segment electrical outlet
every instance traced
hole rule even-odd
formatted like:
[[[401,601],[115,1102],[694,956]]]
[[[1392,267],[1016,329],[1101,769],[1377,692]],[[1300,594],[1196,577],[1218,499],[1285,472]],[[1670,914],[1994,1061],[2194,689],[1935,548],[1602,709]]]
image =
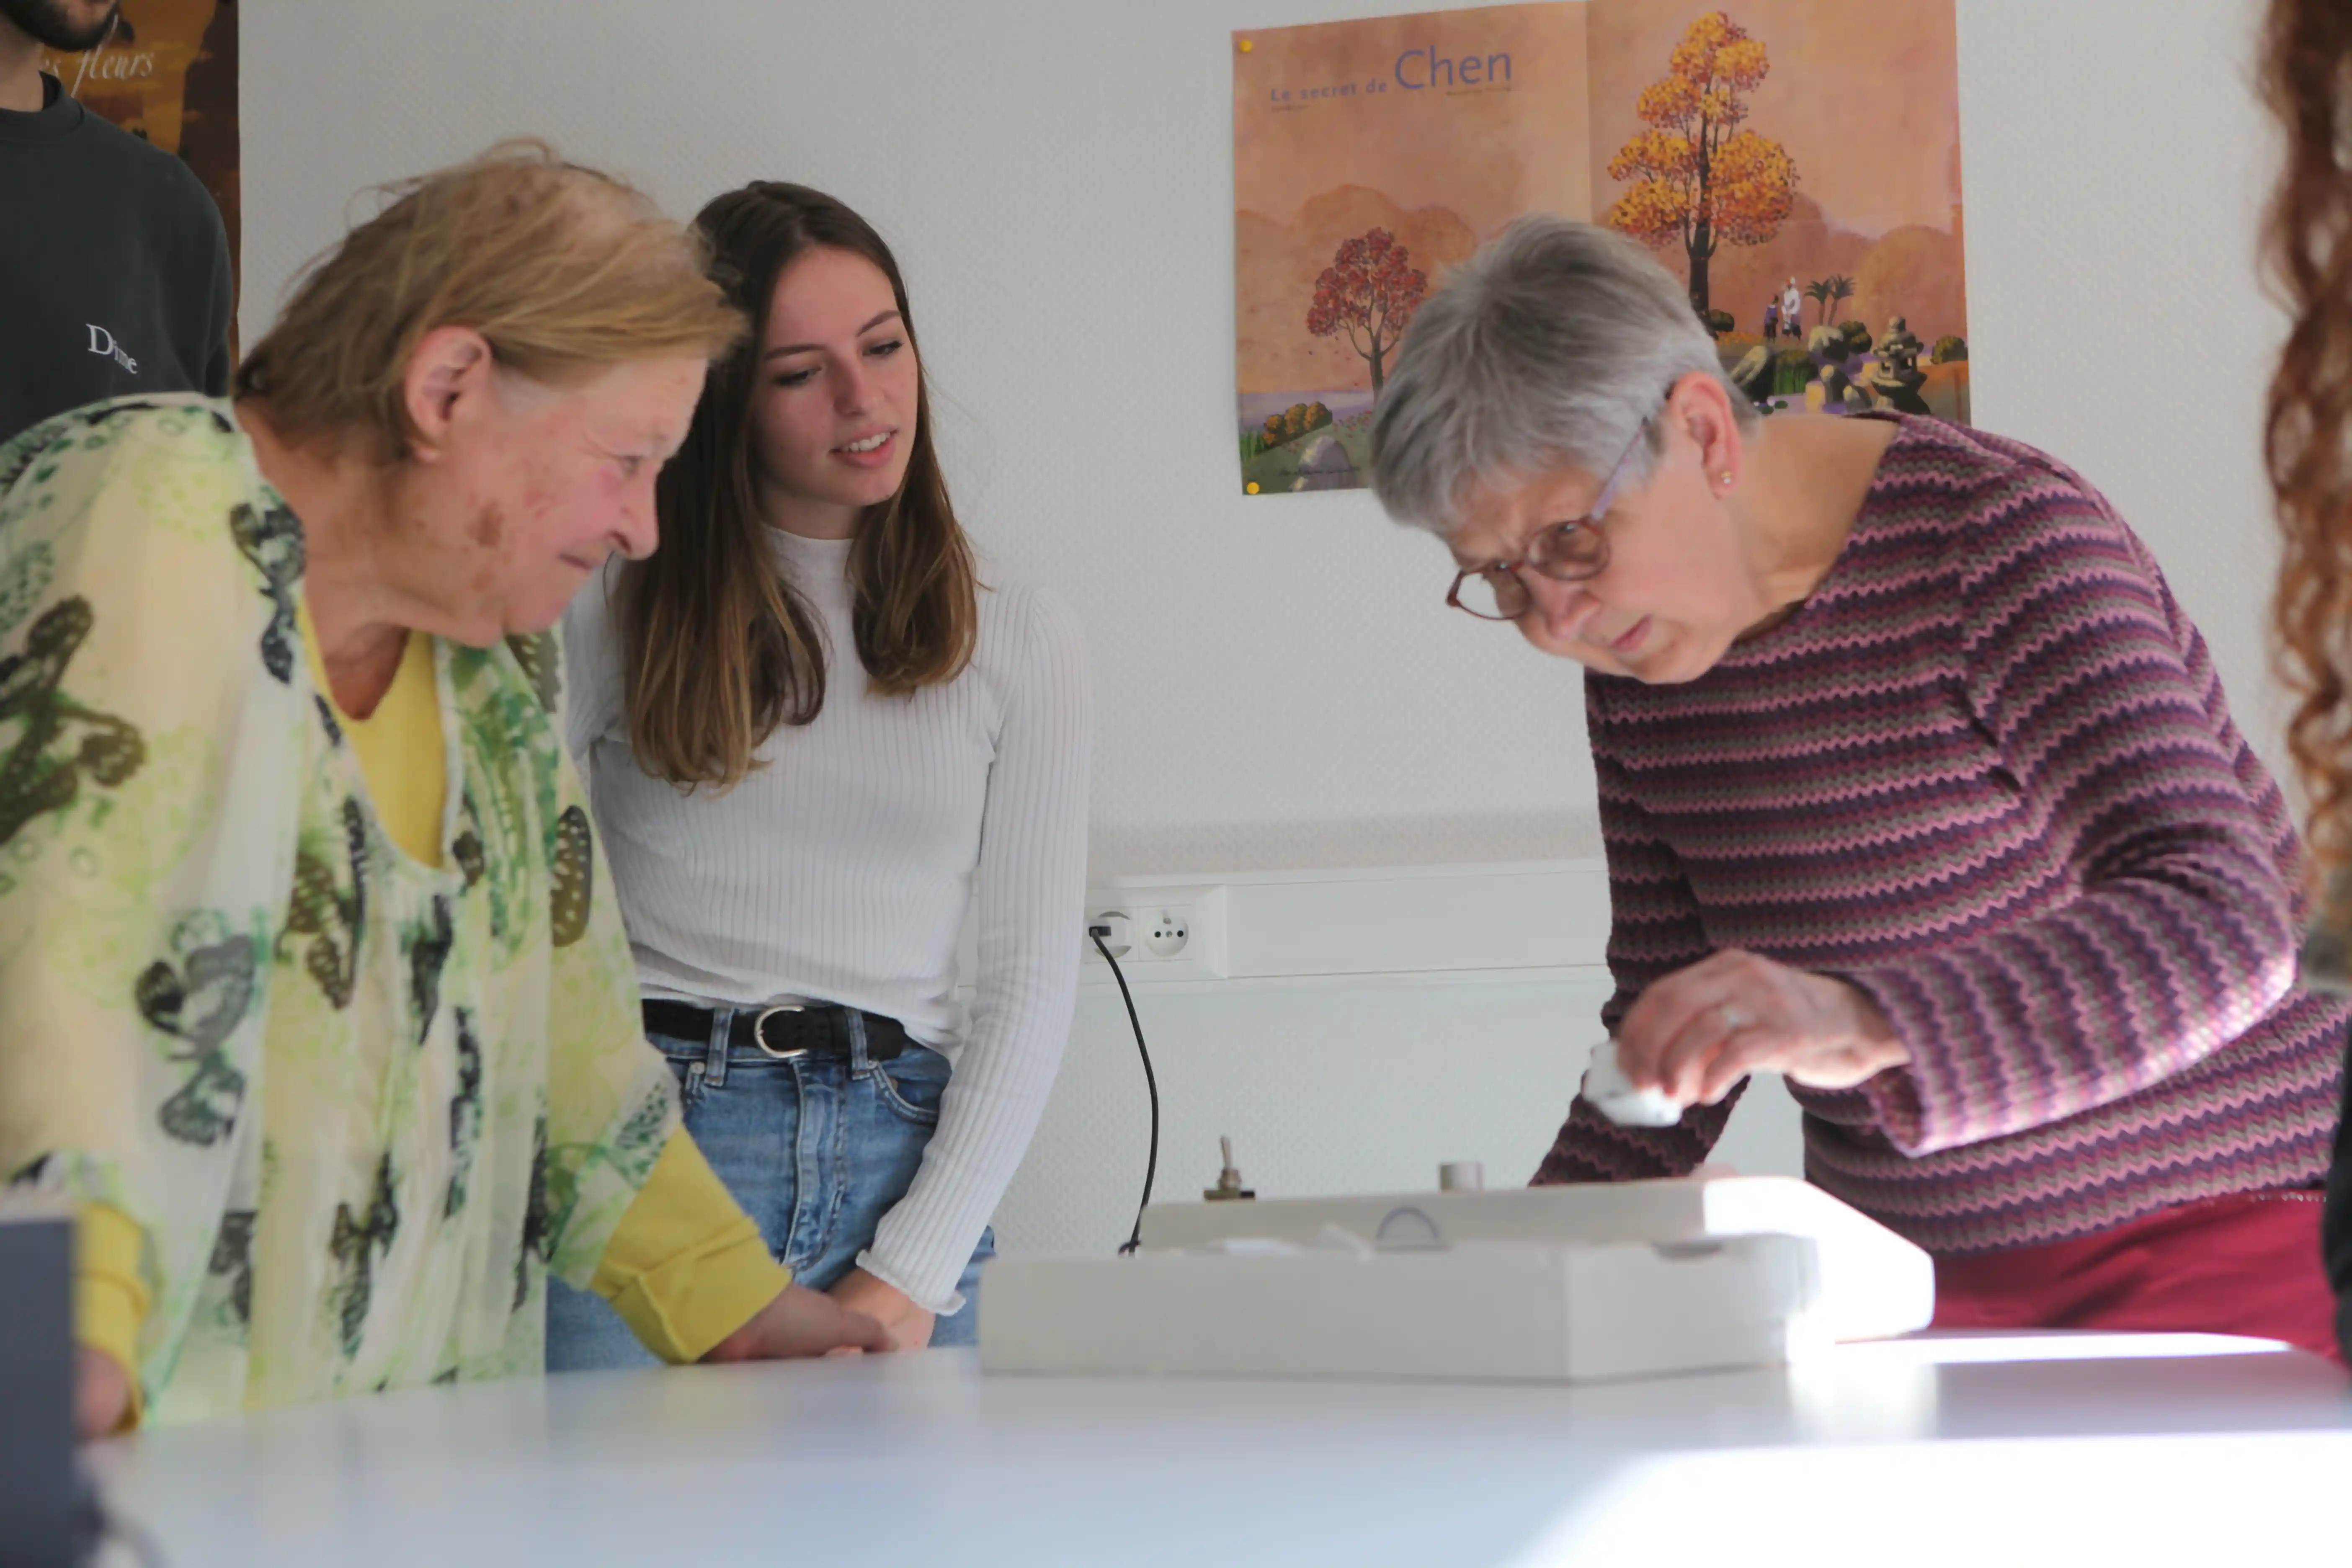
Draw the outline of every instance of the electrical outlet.
[[[1134,879],[1090,886],[1086,905],[1089,925],[1116,921],[1126,948],[1111,941],[1112,952],[1129,980],[1139,983],[1176,982],[1223,978],[1226,974],[1225,924],[1226,889],[1221,886],[1191,885]],[[1089,940],[1082,954],[1098,974],[1105,973],[1102,957]]]
[[[1144,915],[1142,924],[1142,944],[1144,951],[1156,959],[1174,959],[1185,952],[1190,941],[1191,911],[1188,907],[1172,906],[1153,909]]]
[[[1087,917],[1088,940],[1086,951],[1090,957],[1097,954],[1093,943],[1097,931],[1104,948],[1115,958],[1125,958],[1134,950],[1131,921],[1123,911],[1114,910],[1097,912]]]

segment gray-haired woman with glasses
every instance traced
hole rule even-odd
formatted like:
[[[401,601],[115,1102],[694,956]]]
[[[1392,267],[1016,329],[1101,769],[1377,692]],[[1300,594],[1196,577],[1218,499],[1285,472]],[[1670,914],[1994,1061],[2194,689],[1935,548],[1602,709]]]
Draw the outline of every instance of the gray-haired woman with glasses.
[[[2193,1329],[2257,1333],[2333,1352],[2332,1302],[2318,1265],[2318,1200],[2335,1124],[2345,1009],[2294,986],[2303,854],[2280,793],[2233,724],[2206,648],[2144,545],[2079,475],[2021,444],[1914,416],[1761,416],[1727,381],[1679,282],[1624,237],[1561,218],[1524,219],[1456,272],[1415,317],[1374,423],[1375,488],[1393,516],[1440,534],[1460,567],[1446,601],[1587,667],[1586,703],[1612,890],[1612,997],[1602,1011],[1626,1077],[1686,1108],[1675,1126],[1619,1127],[1580,1098],[1536,1179],[1557,1182],[1685,1174],[1706,1157],[1750,1073],[1781,1071],[1804,1110],[1809,1177],[1937,1255],[1940,1323]]]

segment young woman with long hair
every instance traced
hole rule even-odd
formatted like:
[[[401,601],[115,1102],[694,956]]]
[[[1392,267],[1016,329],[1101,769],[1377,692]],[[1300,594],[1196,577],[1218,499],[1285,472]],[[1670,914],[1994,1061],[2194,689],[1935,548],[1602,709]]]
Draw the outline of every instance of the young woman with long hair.
[[[572,746],[586,773],[646,993],[646,1027],[682,1082],[688,1125],[794,1278],[882,1319],[898,1348],[972,1342],[978,1267],[993,1247],[986,1226],[1043,1110],[1068,1031],[1081,947],[1090,711],[1081,636],[1072,613],[1042,588],[982,581],[942,478],[906,289],[891,252],[874,228],[839,201],[802,186],[761,181],[713,200],[697,218],[719,278],[754,330],[712,373],[684,447],[659,480],[660,550],[592,582],[567,619]],[[633,1364],[642,1352],[603,1301],[574,1291],[550,1305],[551,1368]],[[967,1021],[957,1003],[956,942],[977,885],[979,963]]]

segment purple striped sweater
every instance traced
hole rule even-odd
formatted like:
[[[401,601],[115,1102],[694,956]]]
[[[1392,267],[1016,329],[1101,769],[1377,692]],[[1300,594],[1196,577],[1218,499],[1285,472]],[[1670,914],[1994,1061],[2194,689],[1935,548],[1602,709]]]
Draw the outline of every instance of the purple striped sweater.
[[[1800,612],[1685,686],[1590,675],[1586,703],[1612,890],[1611,1028],[1650,981],[1733,946],[1852,982],[1875,998],[1914,1059],[1846,1092],[1801,1089],[1809,1179],[1941,1256],[1980,1252],[2080,1236],[2203,1196],[2320,1184],[2336,1120],[2347,1008],[2293,985],[2303,899],[2302,849],[2281,793],[2235,727],[2207,650],[2142,543],[2083,479],[2026,446],[1928,420],[1903,419],[1833,571]],[[1702,1162],[1738,1096],[1661,1131],[1617,1128],[1580,1099],[1535,1178],[1539,1183],[1676,1175]]]

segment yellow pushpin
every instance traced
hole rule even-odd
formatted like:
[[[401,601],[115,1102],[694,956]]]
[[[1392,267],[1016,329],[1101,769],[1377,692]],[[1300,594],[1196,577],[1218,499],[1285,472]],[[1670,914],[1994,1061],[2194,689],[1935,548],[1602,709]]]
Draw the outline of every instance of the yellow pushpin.
[[[1254,46],[1252,39],[1244,38],[1239,40],[1238,47],[1240,52],[1246,53],[1252,52]]]
[[[1260,493],[1260,484],[1256,481],[1248,481],[1245,485],[1245,493],[1253,495]]]

